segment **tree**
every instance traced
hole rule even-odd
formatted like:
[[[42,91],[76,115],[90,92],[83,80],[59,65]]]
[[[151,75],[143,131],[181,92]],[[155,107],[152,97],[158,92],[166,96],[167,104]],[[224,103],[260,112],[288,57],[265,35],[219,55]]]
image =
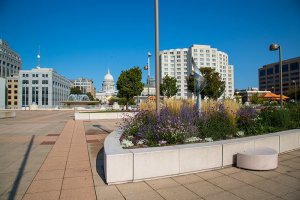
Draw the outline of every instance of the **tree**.
[[[82,94],[82,92],[78,86],[70,88],[70,94]]]
[[[125,98],[126,100],[126,109],[128,109],[128,104],[131,99],[133,99],[134,96],[140,95],[143,90],[144,84],[141,82],[142,78],[142,70],[138,67],[133,67],[133,68],[121,72],[121,74],[118,79],[117,84],[118,93],[118,97]]]
[[[204,68],[200,68],[200,70],[205,79],[206,84],[205,87],[201,86],[201,97],[204,98],[205,96],[209,98],[216,99],[217,99],[224,93],[225,89],[225,82],[221,80],[219,73],[215,71],[215,70],[211,68],[206,67]],[[189,91],[195,94],[195,81],[193,75],[191,75],[187,80],[187,86]]]
[[[173,77],[169,77],[168,75],[164,77],[162,81],[164,83],[160,84],[160,92],[163,96],[167,96],[169,98],[176,95],[178,91],[178,89],[176,85],[177,80],[175,80],[177,79]]]
[[[94,99],[93,95],[89,92],[88,92],[85,94],[89,97],[90,101],[94,101]]]

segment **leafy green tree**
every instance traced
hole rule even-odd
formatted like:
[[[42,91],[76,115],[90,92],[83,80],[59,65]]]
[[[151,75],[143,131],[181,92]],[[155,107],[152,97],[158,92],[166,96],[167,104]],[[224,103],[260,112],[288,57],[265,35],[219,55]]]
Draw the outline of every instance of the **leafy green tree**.
[[[143,90],[144,85],[142,82],[142,70],[138,67],[133,67],[133,68],[121,72],[121,74],[118,79],[117,84],[118,93],[118,97],[125,98],[126,100],[126,109],[128,109],[128,104],[133,97],[139,95],[140,95]]]
[[[82,94],[82,92],[78,86],[70,88],[70,94]]]
[[[94,101],[94,99],[93,95],[89,92],[88,92],[85,94],[89,97],[90,101]]]
[[[263,100],[260,98],[258,93],[255,93],[251,96],[250,101],[252,104],[259,104],[263,103]]]
[[[164,77],[162,81],[164,83],[160,84],[160,92],[163,96],[167,96],[169,98],[176,95],[178,91],[178,89],[176,85],[177,80],[175,80],[177,79],[173,77],[169,77],[168,75]]]
[[[201,88],[201,97],[204,98],[205,96],[209,98],[216,99],[217,99],[224,93],[225,89],[225,82],[221,80],[221,78],[218,72],[211,68],[206,67],[204,68],[200,68],[200,70],[205,79],[205,87],[202,83]],[[193,76],[191,75],[187,80],[187,86],[189,91],[195,94],[195,81]]]

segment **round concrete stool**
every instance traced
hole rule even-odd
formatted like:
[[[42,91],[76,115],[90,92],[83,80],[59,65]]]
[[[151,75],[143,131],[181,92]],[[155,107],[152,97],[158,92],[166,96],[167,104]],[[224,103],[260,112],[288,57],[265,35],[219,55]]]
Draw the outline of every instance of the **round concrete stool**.
[[[258,148],[250,150],[247,150],[237,154],[237,167],[253,170],[271,170],[277,168],[278,164],[278,153],[276,150],[269,148],[265,147],[267,148]]]

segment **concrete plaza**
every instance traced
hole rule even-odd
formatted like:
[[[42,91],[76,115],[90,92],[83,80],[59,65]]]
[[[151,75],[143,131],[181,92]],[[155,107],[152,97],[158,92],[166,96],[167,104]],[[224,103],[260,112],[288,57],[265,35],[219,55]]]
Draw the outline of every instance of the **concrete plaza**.
[[[0,119],[0,199],[173,199],[273,199],[300,199],[300,150],[290,152],[279,155],[279,166],[276,170],[263,172],[243,170],[233,167],[181,176],[131,183],[115,185],[106,185],[104,180],[103,161],[103,142],[108,133],[117,127],[118,120],[73,121],[73,111],[17,111],[17,118]]]

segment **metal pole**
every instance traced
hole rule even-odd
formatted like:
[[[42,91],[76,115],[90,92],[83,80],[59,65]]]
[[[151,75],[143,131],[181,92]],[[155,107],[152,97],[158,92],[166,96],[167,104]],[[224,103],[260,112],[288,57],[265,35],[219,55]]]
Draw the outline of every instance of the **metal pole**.
[[[283,97],[282,82],[282,59],[281,46],[279,46],[279,71],[280,75],[279,73],[280,78],[279,76],[280,80],[280,109],[283,109],[283,102],[282,95]]]
[[[154,0],[155,2],[155,70],[156,88],[156,112],[159,113],[160,111],[160,76],[159,59],[159,19],[158,0]]]
[[[147,63],[148,67],[148,69],[147,67],[148,71],[147,79],[148,89],[148,101],[149,99],[149,92],[150,78],[150,52],[148,52],[148,65]]]

